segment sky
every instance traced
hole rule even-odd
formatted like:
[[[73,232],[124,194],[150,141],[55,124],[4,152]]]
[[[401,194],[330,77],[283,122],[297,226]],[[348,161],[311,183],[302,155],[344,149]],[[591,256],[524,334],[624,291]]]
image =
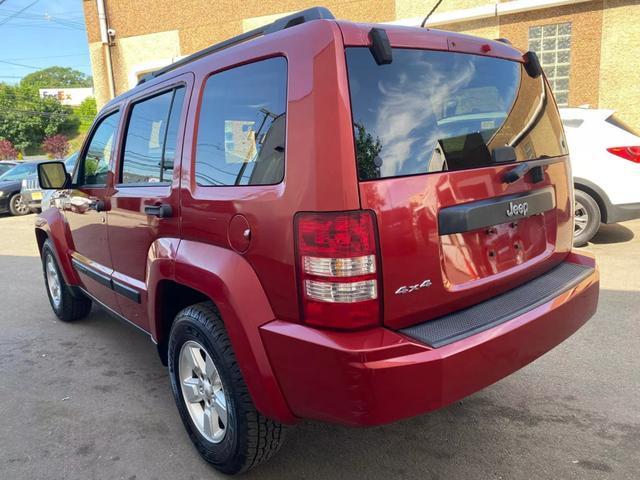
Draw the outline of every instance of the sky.
[[[0,0],[0,82],[14,84],[19,82],[21,78],[30,73],[51,66],[70,67],[91,75],[89,52],[81,0]]]

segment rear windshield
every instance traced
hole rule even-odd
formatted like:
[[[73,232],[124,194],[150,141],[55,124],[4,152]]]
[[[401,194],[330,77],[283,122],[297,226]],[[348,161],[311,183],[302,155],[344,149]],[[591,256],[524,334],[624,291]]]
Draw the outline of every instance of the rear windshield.
[[[609,117],[605,120],[609,123],[627,132],[640,137],[640,129],[634,127],[628,124],[621,119],[615,114],[614,114]]]
[[[476,168],[492,165],[492,154],[497,147],[513,147],[517,161],[558,156],[567,153],[558,112],[542,76],[536,79],[529,77],[520,63],[496,58],[458,53],[394,48],[392,64],[378,66],[367,47],[346,48],[358,171],[360,179],[364,180]]]

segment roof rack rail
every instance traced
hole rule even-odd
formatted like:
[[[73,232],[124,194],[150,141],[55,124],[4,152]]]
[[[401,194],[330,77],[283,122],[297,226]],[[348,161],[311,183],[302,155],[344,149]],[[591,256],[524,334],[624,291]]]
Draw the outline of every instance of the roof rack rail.
[[[313,7],[278,19],[270,24],[251,30],[229,39],[213,45],[194,53],[167,66],[147,74],[138,81],[138,85],[164,74],[189,63],[213,53],[247,41],[257,37],[266,35],[298,25],[314,20],[323,19],[335,19],[334,15],[325,7]]]

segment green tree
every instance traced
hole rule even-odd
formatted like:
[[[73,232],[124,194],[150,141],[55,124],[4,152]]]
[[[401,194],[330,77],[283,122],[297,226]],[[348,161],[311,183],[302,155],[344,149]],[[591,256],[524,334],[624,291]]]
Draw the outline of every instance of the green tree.
[[[82,102],[78,107],[74,109],[74,114],[78,117],[79,123],[79,130],[81,134],[89,130],[95,117],[97,113],[96,101],[94,97],[89,97]]]
[[[81,72],[68,67],[63,67],[55,66],[40,70],[25,76],[20,83],[23,86],[33,87],[37,89],[44,88],[66,88],[93,87],[92,77]]]
[[[43,99],[39,97],[37,89],[29,85],[21,85],[13,86],[0,83],[0,137],[10,140],[19,151],[38,148],[44,138],[60,133],[72,134],[77,131],[79,123],[77,117],[73,116],[71,107],[61,105],[56,99]]]
[[[382,147],[380,139],[376,136],[375,140],[372,135],[366,131],[365,127],[361,124],[355,123],[354,126],[356,130],[355,140],[356,154],[358,162],[358,172],[361,179],[370,179],[379,178],[380,174],[381,159],[379,157]]]

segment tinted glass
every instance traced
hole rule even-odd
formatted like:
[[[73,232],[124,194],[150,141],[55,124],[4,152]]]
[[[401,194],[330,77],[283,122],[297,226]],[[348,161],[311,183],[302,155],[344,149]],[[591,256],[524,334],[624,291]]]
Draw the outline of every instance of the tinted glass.
[[[165,183],[171,180],[179,116],[184,94],[184,88],[179,88],[180,98],[172,113],[172,103],[175,95],[173,90],[137,103],[133,106],[128,125],[123,154],[123,163],[121,177],[121,182],[126,184],[139,183]],[[165,163],[166,155],[165,142],[170,144],[169,151],[170,159]],[[170,115],[174,120],[170,123]]]
[[[163,168],[161,174],[162,180],[170,181],[172,176],[174,162],[176,154],[177,142],[177,138],[179,129],[181,113],[185,92],[185,88],[180,88],[175,91],[175,93],[168,123],[163,160]]]
[[[527,75],[520,63],[506,60],[468,54],[395,48],[391,65],[378,66],[367,48],[348,48],[347,57],[359,177],[363,180],[490,166],[494,147],[512,146],[519,161],[547,156],[552,157],[566,153],[560,119],[543,77],[533,79]]]
[[[75,167],[77,160],[78,156],[78,152],[74,152],[65,159],[64,162],[66,169],[67,173],[72,173]]]
[[[32,174],[36,173],[36,169],[37,167],[35,163],[27,163],[23,164],[19,164],[12,168],[1,176],[0,175],[0,180],[7,181],[12,181],[21,180]]]
[[[83,162],[82,177],[78,182],[82,185],[102,185],[106,184],[107,176],[113,150],[113,144],[115,135],[119,121],[120,112],[118,111],[102,119],[99,125],[95,131],[89,145]]]
[[[2,174],[6,173],[9,170],[15,167],[14,166],[13,164],[8,164],[0,163],[0,179],[2,175]]]
[[[198,132],[196,158],[196,178],[199,185],[262,185],[279,183],[283,179],[284,165],[286,102],[286,59],[278,57],[235,68],[212,76],[207,81],[203,97]]]

